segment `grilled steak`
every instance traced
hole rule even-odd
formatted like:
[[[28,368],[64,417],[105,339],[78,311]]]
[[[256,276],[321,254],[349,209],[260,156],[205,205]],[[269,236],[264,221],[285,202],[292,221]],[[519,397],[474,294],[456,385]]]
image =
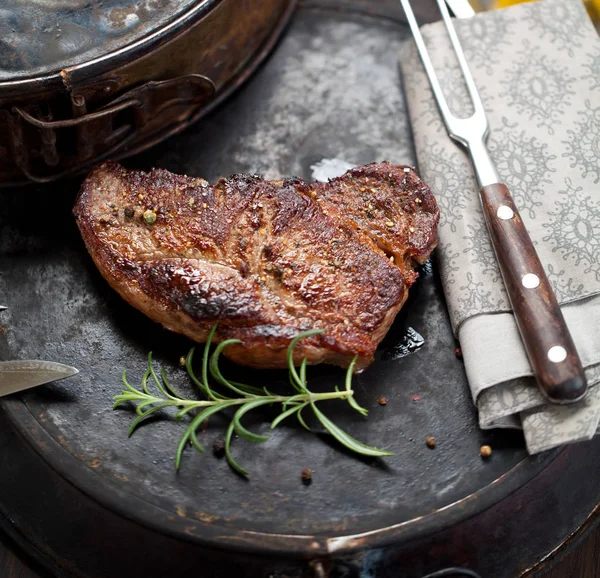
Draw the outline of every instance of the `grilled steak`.
[[[311,364],[326,362],[346,367],[357,356],[357,371],[366,367],[407,297],[408,289],[418,276],[413,267],[426,259],[437,244],[438,209],[430,190],[410,168],[384,163],[375,163],[353,169],[328,183],[307,183],[298,178],[270,182],[257,175],[235,175],[211,185],[202,179],[179,176],[160,169],[150,172],[128,171],[112,161],[94,168],[83,184],[73,212],[86,245],[101,274],[122,297],[155,321],[198,342],[205,341],[212,326],[218,322],[216,341],[237,337],[244,343],[227,347],[224,354],[240,364],[258,367],[285,367],[286,349],[291,339],[300,331],[320,327],[325,333],[302,341],[296,349],[297,362],[306,357]]]

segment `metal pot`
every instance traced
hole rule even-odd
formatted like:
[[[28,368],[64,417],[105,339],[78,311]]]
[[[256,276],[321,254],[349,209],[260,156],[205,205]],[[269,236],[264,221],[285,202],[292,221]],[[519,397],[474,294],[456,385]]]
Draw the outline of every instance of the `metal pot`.
[[[121,158],[138,152],[182,129],[202,116],[243,82],[272,48],[293,11],[295,0],[16,0],[13,6],[0,10],[0,137],[0,186],[51,181],[77,172],[106,157]]]

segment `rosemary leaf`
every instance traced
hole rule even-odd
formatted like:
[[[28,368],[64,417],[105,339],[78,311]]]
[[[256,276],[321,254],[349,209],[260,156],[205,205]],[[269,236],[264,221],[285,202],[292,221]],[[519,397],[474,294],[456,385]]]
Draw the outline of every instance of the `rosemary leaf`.
[[[306,405],[300,409],[299,410],[297,414],[297,418],[299,422],[307,431],[312,432],[311,428],[307,425],[302,416],[302,411]]]
[[[285,399],[287,400],[283,402],[283,409],[286,410],[288,405],[290,404],[294,404],[300,402],[306,398],[306,394],[297,394]]]
[[[349,395],[352,390],[352,377],[355,365],[356,365],[357,356],[355,356],[352,361],[348,368],[346,373],[345,384],[345,389],[349,394],[347,398],[348,401],[351,406],[362,415],[366,417],[368,414],[368,410],[360,406],[353,395]]]
[[[308,359],[304,358],[300,366],[300,374],[299,376],[302,383],[302,386],[305,391],[307,387],[306,371],[307,365],[307,360]]]
[[[129,429],[128,434],[128,438],[132,435],[139,424],[146,418],[156,412],[160,410],[170,406],[172,404],[166,403],[156,406],[155,406],[148,410],[138,415],[133,421]]]
[[[177,448],[175,466],[179,470],[182,454],[193,432],[207,419],[211,416],[235,404],[231,403],[224,403],[222,404],[209,406],[195,416],[181,437]]]
[[[311,402],[311,407],[317,418],[329,433],[343,445],[354,452],[367,456],[376,456],[381,457],[395,455],[391,452],[382,450],[363,444],[352,437],[336,425],[319,410],[313,402]]]
[[[128,390],[133,393],[138,395],[142,395],[140,391],[134,388],[128,383],[126,375],[128,371],[124,370],[122,374],[122,381]]]
[[[262,390],[241,384],[236,384],[227,380],[222,374],[218,365],[218,361],[221,353],[228,345],[243,343],[239,340],[235,339],[229,339],[231,340],[226,340],[217,345],[213,354],[210,358],[210,362],[209,367],[211,374],[215,380],[221,385],[228,388],[234,392],[241,396],[251,396],[264,395]]]
[[[206,342],[204,347],[202,365],[202,381],[205,391],[209,398],[215,400],[220,399],[224,399],[225,397],[213,392],[210,387],[208,380],[208,376],[209,354],[211,343],[217,328],[216,323],[212,328],[209,334]]]
[[[280,423],[288,417],[292,415],[296,412],[304,408],[308,404],[304,402],[304,404],[292,407],[288,409],[276,417],[271,424],[270,428],[273,429]]]
[[[195,351],[195,348],[191,348],[186,357],[186,369],[189,376],[192,380],[195,385],[208,397],[212,399],[225,399],[225,396],[223,396],[213,393],[208,385],[205,386],[196,376],[192,364]],[[204,350],[206,353],[208,344],[206,344]]]
[[[269,391],[266,387],[260,388],[255,387],[245,384],[234,381],[229,381],[229,383],[246,393],[256,396],[263,396],[265,395],[270,396],[275,395]]]
[[[143,410],[146,406],[154,404],[163,401],[159,398],[151,397],[150,399],[146,399],[146,400],[138,404],[136,408],[136,413],[140,416],[143,412]]]
[[[300,333],[291,341],[288,347],[287,358],[291,384],[301,393],[306,391],[304,384],[295,368],[293,360],[293,351],[298,342],[303,339],[315,335],[324,333],[324,331],[320,329],[315,329]]]
[[[268,440],[269,436],[255,434],[243,427],[240,421],[243,416],[251,410],[263,405],[272,404],[274,400],[270,399],[259,399],[257,400],[249,401],[240,407],[235,414],[232,421],[236,433],[248,441],[258,443]]]
[[[161,379],[170,397],[174,399],[181,399],[181,395],[178,394],[171,385],[167,377],[164,367],[161,370]]]
[[[115,402],[113,406],[113,410],[120,406],[123,403],[130,401],[136,401],[140,400],[139,395],[136,395],[124,390],[122,394],[115,396],[114,397]]]
[[[186,369],[189,376],[193,382],[202,392],[206,394],[206,391],[203,385],[197,378],[194,372],[192,364],[195,352],[195,347],[192,347],[189,351],[186,357],[185,362]]]
[[[148,395],[150,395],[150,393],[147,385],[148,379],[150,375],[150,370],[148,369],[145,373],[142,379],[142,390]],[[151,356],[151,351],[150,354]]]
[[[181,420],[186,415],[190,412],[198,408],[193,405],[189,405],[189,406],[183,408],[177,412],[175,416],[176,420]]]
[[[237,463],[233,457],[231,453],[231,441],[234,431],[234,425],[233,420],[229,425],[226,433],[225,442],[225,451],[226,457],[230,466],[236,471],[240,474],[244,476],[249,476],[249,472]]]
[[[192,430],[190,436],[190,440],[195,449],[201,453],[205,453],[205,451],[204,447],[199,441],[197,438],[196,430]]]
[[[154,370],[152,356],[152,351],[148,355],[148,370],[161,394],[162,394],[166,397],[170,397],[170,395],[165,389],[158,378]]]
[[[178,444],[176,454],[175,462],[175,466],[176,470],[179,470],[181,461],[181,457],[184,450],[189,440],[191,433],[189,426],[181,437]]]

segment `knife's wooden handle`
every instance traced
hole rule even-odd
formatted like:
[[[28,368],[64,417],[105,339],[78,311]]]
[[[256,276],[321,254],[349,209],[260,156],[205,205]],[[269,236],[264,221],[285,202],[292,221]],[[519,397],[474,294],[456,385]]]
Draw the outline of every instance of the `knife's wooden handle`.
[[[558,304],[532,242],[522,221],[508,189],[505,185],[498,183],[483,187],[480,192],[485,216],[493,245],[522,339],[540,389],[551,402],[562,404],[571,403],[583,397],[587,388],[586,379],[580,360]]]

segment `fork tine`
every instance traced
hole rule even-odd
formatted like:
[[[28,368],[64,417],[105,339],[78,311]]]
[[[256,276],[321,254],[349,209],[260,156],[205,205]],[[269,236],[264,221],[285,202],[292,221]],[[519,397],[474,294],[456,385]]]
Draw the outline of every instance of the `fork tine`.
[[[437,0],[438,5],[444,22],[448,32],[454,50],[462,72],[475,112],[485,114],[484,108],[478,91],[466,60],[460,41],[446,5],[445,0]]]
[[[404,10],[416,44],[418,52],[431,86],[432,91],[444,120],[447,125],[449,120],[456,119],[448,106],[436,73],[421,33],[409,0],[400,0]]]
[[[471,157],[478,182],[483,186],[499,182],[498,173],[486,147],[486,143],[489,132],[489,123],[478,91],[470,71],[457,35],[444,0],[437,0],[440,11],[460,66],[464,81],[474,109],[473,114],[467,118],[457,118],[449,108],[410,4],[410,0],[399,0],[403,7],[415,41],[427,77],[449,136],[454,140],[466,147]]]

